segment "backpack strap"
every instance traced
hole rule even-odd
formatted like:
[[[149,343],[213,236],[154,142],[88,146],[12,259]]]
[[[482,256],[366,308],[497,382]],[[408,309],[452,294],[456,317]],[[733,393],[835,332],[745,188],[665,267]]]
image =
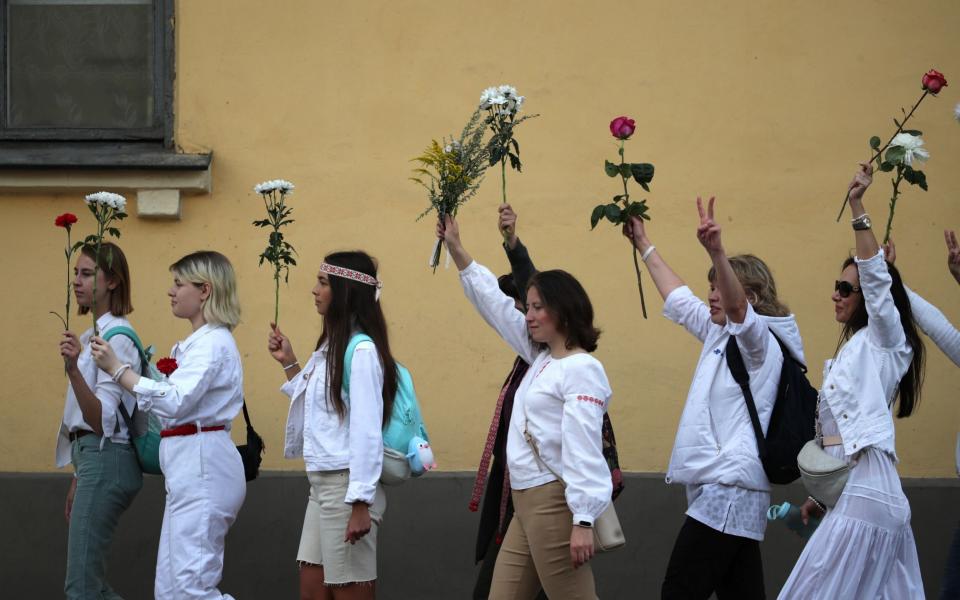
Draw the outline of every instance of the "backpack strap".
[[[118,326],[106,331],[102,337],[106,342],[117,335],[122,335],[130,339],[137,349],[141,362],[141,375],[149,364],[152,353],[144,350],[142,343],[135,331],[129,327],[123,326]],[[132,416],[125,407],[122,400],[118,404],[118,409],[123,419],[128,432],[132,438],[136,434],[136,430]],[[138,405],[134,404],[134,415],[138,409]]]
[[[726,347],[725,356],[728,367],[735,380],[739,385],[743,394],[753,427],[757,443],[759,456],[762,461],[766,454],[766,444],[752,393],[749,384],[749,375],[742,358],[735,336],[731,335],[728,340]]]
[[[351,337],[345,352],[344,360],[342,389],[349,394],[349,384],[353,354],[358,344],[364,341],[374,342],[371,337],[364,333],[357,333],[351,336]]]

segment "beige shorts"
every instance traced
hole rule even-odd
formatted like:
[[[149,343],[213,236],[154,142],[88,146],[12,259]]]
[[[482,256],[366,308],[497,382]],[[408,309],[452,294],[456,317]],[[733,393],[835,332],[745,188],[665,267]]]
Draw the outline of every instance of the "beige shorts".
[[[307,472],[310,491],[297,558],[298,562],[324,566],[324,577],[326,585],[340,585],[358,582],[367,582],[376,580],[376,560],[377,532],[387,505],[382,486],[378,483],[373,505],[369,509],[371,520],[371,531],[353,545],[343,540],[352,510],[352,506],[344,502],[349,482],[348,470],[320,472]]]

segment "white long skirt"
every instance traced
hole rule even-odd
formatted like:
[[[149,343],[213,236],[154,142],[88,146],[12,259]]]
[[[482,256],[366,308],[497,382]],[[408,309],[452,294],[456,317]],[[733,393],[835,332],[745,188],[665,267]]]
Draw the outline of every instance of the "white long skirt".
[[[856,599],[923,600],[924,594],[915,542],[910,524],[911,510],[902,489],[893,458],[884,452],[870,446],[859,454],[838,504],[828,512],[821,524],[807,543],[779,596],[783,600],[806,599]],[[828,452],[839,458],[843,457],[842,446],[827,447]],[[826,421],[832,416],[822,414],[825,435],[835,435]]]
[[[160,447],[160,464],[165,477],[166,500],[158,551],[154,596],[157,600],[206,599],[232,598],[216,589],[222,577],[225,536],[243,504],[246,491],[246,482],[241,458],[228,432],[220,430],[190,435],[163,438]]]

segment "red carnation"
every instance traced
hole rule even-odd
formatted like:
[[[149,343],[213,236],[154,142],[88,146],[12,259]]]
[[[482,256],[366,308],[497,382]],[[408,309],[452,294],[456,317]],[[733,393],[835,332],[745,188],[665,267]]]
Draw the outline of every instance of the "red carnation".
[[[64,228],[69,230],[71,226],[77,222],[78,218],[74,214],[70,213],[65,213],[56,217],[55,222],[55,226]]]
[[[156,366],[157,370],[166,376],[170,375],[179,367],[177,362],[174,358],[166,357],[158,360]]]
[[[936,95],[942,88],[947,86],[947,82],[943,74],[931,68],[922,78],[922,88],[932,94]]]

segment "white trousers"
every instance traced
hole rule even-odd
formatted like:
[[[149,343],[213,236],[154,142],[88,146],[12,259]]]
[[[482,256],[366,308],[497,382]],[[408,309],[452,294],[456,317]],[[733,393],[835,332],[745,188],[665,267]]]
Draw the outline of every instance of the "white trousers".
[[[166,501],[159,544],[154,596],[157,600],[206,599],[232,598],[216,589],[222,577],[225,536],[244,502],[246,485],[241,458],[227,431],[212,431],[191,435],[162,438],[160,449],[160,465],[165,477]]]

